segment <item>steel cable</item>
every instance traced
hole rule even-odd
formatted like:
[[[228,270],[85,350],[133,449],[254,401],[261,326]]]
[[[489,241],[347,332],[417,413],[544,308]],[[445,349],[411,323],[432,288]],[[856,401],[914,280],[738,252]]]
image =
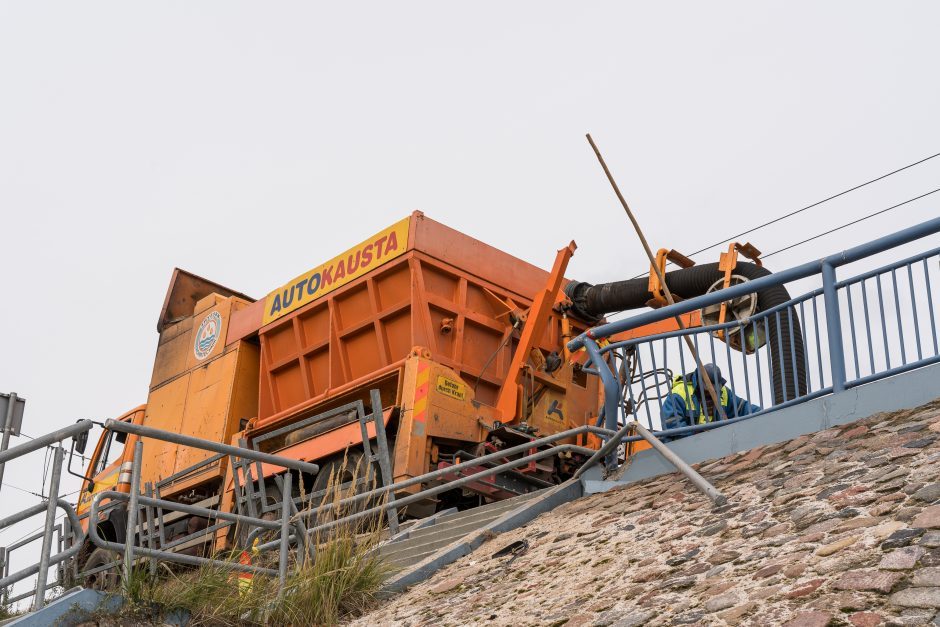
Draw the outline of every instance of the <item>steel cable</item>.
[[[940,187],[931,191],[889,207],[867,215],[842,225],[818,234],[811,237],[787,246],[762,256],[762,260],[779,253],[809,242],[847,227],[861,222],[868,219],[882,214],[930,195],[940,191]]]
[[[887,178],[891,176],[940,156],[939,152],[927,157],[850,188],[808,205],[736,234],[723,239],[687,255],[691,257],[758,230],[766,227],[847,194]],[[647,274],[643,273],[632,278],[639,278]]]

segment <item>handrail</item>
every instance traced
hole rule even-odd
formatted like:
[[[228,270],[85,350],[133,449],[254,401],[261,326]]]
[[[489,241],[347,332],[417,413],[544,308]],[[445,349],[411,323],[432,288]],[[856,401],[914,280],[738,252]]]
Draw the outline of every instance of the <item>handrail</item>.
[[[561,444],[498,465],[421,491],[397,500],[393,503],[398,506],[406,505],[477,480],[483,477],[499,474],[508,470],[543,458],[568,452],[584,452],[585,448],[572,444]],[[621,441],[626,441],[625,436],[630,429],[636,428],[642,439],[647,439],[657,450],[663,446],[640,425],[633,423],[623,427],[616,433],[588,425],[583,426],[540,439],[549,440],[564,435],[564,440],[580,433],[600,433],[608,436],[608,441],[598,450],[575,472],[573,479],[578,479],[591,467],[610,455]],[[376,515],[392,507],[392,503],[384,503],[316,526],[307,531],[308,538],[315,538],[317,533],[360,519]],[[665,454],[666,459],[691,480],[696,487],[717,503],[724,502],[724,497],[712,486],[680,459]],[[423,482],[440,475],[475,466],[494,457],[505,456],[515,449],[533,450],[536,440],[528,445],[522,445],[439,470],[410,480]],[[380,495],[384,491],[408,482],[402,482],[393,486],[374,490],[343,499],[335,504],[328,504],[315,509],[302,512],[295,516],[297,520],[308,519],[325,509],[336,508]],[[272,548],[278,541],[261,544],[260,549]]]
[[[208,564],[213,564],[236,571],[275,576],[278,571],[257,566],[246,565],[231,561],[217,560],[148,548],[135,546],[132,554],[197,566]],[[147,506],[172,508],[198,515],[211,516],[234,522],[244,522],[269,529],[281,529],[279,523],[199,507],[138,496],[139,503]],[[100,536],[96,525],[89,525],[88,537],[95,546],[122,553],[126,549],[126,544],[108,541]],[[102,491],[93,497],[90,508],[92,519],[96,519],[101,500],[106,497],[113,500],[130,500],[130,494],[113,491]]]
[[[31,440],[2,452],[0,452],[0,463],[4,463],[74,436],[91,429],[94,424],[91,420],[82,420],[72,425],[67,426]]]
[[[16,596],[17,600],[35,594],[34,610],[41,609],[44,604],[44,591],[50,587],[45,583],[48,568],[77,556],[87,538],[97,546],[131,555],[130,564],[135,554],[194,565],[211,562],[227,567],[229,563],[216,560],[199,561],[205,559],[144,547],[134,547],[136,531],[128,530],[125,544],[110,542],[100,536],[97,524],[89,522],[87,535],[82,528],[81,521],[71,504],[57,496],[64,449],[59,445],[55,452],[50,498],[10,516],[0,519],[0,529],[19,522],[46,511],[46,530],[37,536],[44,539],[38,562],[15,573],[0,577],[0,589],[5,590],[11,585],[33,575],[39,575],[35,592]],[[106,420],[105,429],[217,452],[219,456],[227,455],[312,474],[320,471],[317,465],[245,448],[237,447],[116,420]],[[136,486],[138,493],[130,494],[109,490],[95,493],[89,512],[81,517],[96,522],[102,507],[100,502],[107,498],[111,501],[104,509],[111,508],[119,502],[128,502],[134,511],[139,507],[179,510],[194,515],[219,518],[231,524],[241,523],[260,528],[274,530],[283,528],[277,522],[152,498],[139,494],[140,486]],[[15,459],[88,431],[96,424],[90,420],[82,420],[71,425],[56,430],[0,453],[0,461],[5,462]],[[55,506],[64,509],[70,524],[71,542],[67,549],[52,555],[51,536]],[[278,571],[256,567],[243,568],[240,564],[234,564],[233,569],[278,576]],[[139,451],[135,449],[132,476],[139,476],[141,457]],[[129,515],[129,527],[136,529],[136,516]],[[9,556],[8,548],[3,548],[3,555]]]
[[[571,444],[563,444],[515,459],[495,467],[486,469],[421,491],[417,493],[372,507],[319,525],[307,530],[307,538],[316,538],[317,533],[364,518],[374,516],[394,507],[401,507],[478,480],[484,477],[499,474],[517,466],[524,465],[543,458],[584,448]],[[382,488],[350,497],[335,503],[326,504],[316,509],[305,510],[294,516],[296,520],[308,520],[324,509],[340,509],[344,502],[356,501],[375,496],[379,492],[390,488]],[[466,464],[477,465],[481,458],[469,462],[449,467],[427,474],[453,473],[455,469]],[[270,548],[279,541],[274,541],[259,545],[259,549]]]
[[[89,522],[87,532],[82,530],[81,521],[70,504],[59,498],[57,504],[66,509],[73,539],[66,550],[50,556],[45,546],[39,563],[0,579],[0,589],[49,567],[76,557],[87,539],[95,546],[124,554],[125,575],[138,557],[196,565],[211,563],[221,567],[279,577],[283,587],[285,574],[283,558],[277,570],[173,552],[166,543],[155,544],[157,537],[153,528],[154,512],[177,511],[190,515],[220,520],[214,528],[242,525],[258,530],[281,531],[281,537],[260,547],[265,550],[283,547],[285,542],[304,542],[310,535],[327,527],[348,522],[369,514],[371,510],[307,531],[303,521],[309,512],[298,512],[291,497],[282,499],[281,523],[255,516],[175,502],[141,493],[141,485],[130,493],[108,490],[93,494],[88,512],[83,515]],[[610,438],[614,433],[593,425],[584,425],[525,443],[386,486],[343,500],[341,505],[357,502],[376,494],[386,495],[407,487],[435,481],[490,462],[505,462],[491,468],[433,486],[398,501],[387,501],[381,510],[394,510],[443,491],[547,457],[573,452],[588,455],[594,451],[575,444],[554,445],[507,462],[506,457],[535,450],[583,434],[591,433]],[[229,445],[120,421],[107,420],[104,429],[138,436],[131,465],[131,482],[139,478],[144,439],[156,439],[216,452],[217,456],[230,455],[247,463],[263,463],[313,474],[320,469],[317,465],[241,447]],[[95,423],[85,420],[40,437],[6,452],[5,459],[13,459],[89,430]],[[123,543],[107,540],[94,522],[110,508],[128,508],[128,529]],[[50,508],[45,501],[0,521],[0,528],[27,518]],[[137,509],[146,510],[147,521],[137,525]],[[35,608],[41,608],[43,595],[37,594]],[[118,561],[102,568],[112,568],[123,563]],[[283,477],[287,487],[289,473]],[[186,537],[195,540],[196,533]]]
[[[93,422],[89,420],[83,420],[74,424],[51,432],[0,453],[0,465],[46,447],[57,445],[54,450],[52,467],[50,475],[49,495],[37,504],[0,520],[0,529],[27,519],[45,511],[43,530],[41,535],[42,543],[39,562],[11,575],[6,575],[0,578],[0,588],[4,598],[8,598],[7,586],[33,575],[37,575],[36,593],[34,609],[41,609],[45,602],[45,592],[48,588],[48,568],[72,557],[80,550],[80,544],[76,543],[73,547],[52,555],[52,537],[55,526],[55,512],[57,508],[64,508],[74,533],[83,534],[79,521],[71,505],[59,497],[59,490],[64,453],[61,443],[64,439],[78,435],[91,429]],[[7,561],[10,554],[4,549]]]
[[[130,423],[109,419],[105,424],[106,429],[193,447],[243,458],[316,475],[319,471],[319,465],[292,459],[204,439]]]
[[[730,320],[726,322],[712,325],[697,327],[689,327],[648,336],[633,338],[607,344],[599,348],[601,354],[625,347],[632,346],[657,340],[667,339],[706,332],[713,332],[737,328],[744,328],[753,323],[764,319],[774,314],[817,296],[823,294],[823,289],[819,288],[793,298],[785,302],[757,313],[744,320]],[[594,364],[589,359],[585,364],[585,368]]]
[[[614,432],[590,425],[584,425],[537,439],[457,464],[385,486],[344,498],[336,503],[321,506],[314,510],[310,510],[309,514],[313,515],[330,508],[347,506],[367,499],[384,496],[388,493],[437,479],[452,473],[478,466],[483,463],[498,460],[517,453],[522,453],[543,445],[570,438],[587,433],[610,436]],[[583,447],[575,447],[576,452],[584,452]],[[558,452],[559,448],[547,449]],[[564,445],[573,447],[576,445]]]
[[[861,274],[835,283],[836,288],[844,287],[876,276],[883,273],[901,268],[936,255],[940,254],[940,246],[923,252]]]
[[[71,547],[50,557],[48,562],[49,566],[57,564],[70,558],[78,553],[86,536],[80,525],[79,520],[71,504],[61,498],[56,498],[56,507],[64,510],[72,525],[73,532],[79,535],[79,542],[74,543]],[[20,522],[46,510],[47,505],[44,501],[1,520],[0,521],[0,529],[15,523]],[[25,578],[36,574],[40,572],[41,563],[37,563],[13,574],[0,578],[0,588],[4,588]]]
[[[924,263],[923,276],[935,352],[938,344],[930,291],[930,276],[927,259],[940,253],[937,247],[841,281],[836,280],[836,268],[940,232],[940,218],[935,218],[855,247],[760,278],[617,321],[596,326],[569,341],[567,347],[572,351],[584,348],[586,352],[585,371],[600,376],[604,391],[603,414],[608,430],[616,429],[622,404],[622,384],[604,355],[626,348],[649,345],[655,369],[654,343],[660,342],[665,356],[666,340],[683,336],[702,334],[714,335],[718,331],[733,329],[761,331],[758,324],[763,322],[765,328],[773,315],[780,325],[779,317],[789,311],[803,311],[804,304],[811,303],[817,343],[819,389],[802,389],[794,375],[792,396],[786,392],[790,381],[782,377],[783,395],[771,408],[725,421],[657,431],[660,436],[678,436],[718,427],[787,406],[940,361],[940,354],[925,356],[921,350],[921,330],[918,326],[912,265]],[[742,320],[732,320],[725,323],[674,331],[602,345],[597,343],[616,334],[815,275],[822,275],[822,286]],[[910,285],[910,299],[914,309],[913,332],[917,361],[906,359],[896,272],[906,267]],[[865,282],[875,278],[887,369],[875,370],[869,312]],[[886,277],[893,290],[897,329],[902,365],[892,367],[882,296],[881,277]],[[855,330],[856,311],[852,308],[852,287],[857,287],[865,301],[862,322],[868,341],[871,374],[863,376],[859,371],[859,343]],[[848,315],[855,369],[855,379],[848,378],[839,299],[840,290],[848,301]],[[822,311],[825,316],[825,340],[821,343],[816,300],[822,297]],[[806,334],[805,321],[795,323],[787,316],[792,351],[794,327]],[[828,349],[828,373],[823,368],[822,351]],[[760,358],[758,354],[756,365],[760,392]],[[809,370],[809,352],[800,356]],[[776,370],[779,364],[767,361],[768,370]],[[745,362],[743,375],[748,376],[748,368]],[[797,356],[791,356],[792,364],[796,364]],[[832,382],[826,386],[824,376]]]

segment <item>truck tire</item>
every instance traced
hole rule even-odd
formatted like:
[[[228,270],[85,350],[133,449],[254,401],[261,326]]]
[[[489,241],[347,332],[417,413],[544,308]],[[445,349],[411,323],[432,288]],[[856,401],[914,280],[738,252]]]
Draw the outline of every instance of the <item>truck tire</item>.
[[[325,496],[316,499],[310,506],[315,509],[322,504],[328,504],[340,499],[372,490],[379,485],[379,471],[375,464],[372,464],[365,484],[345,489],[340,493],[337,486],[351,482],[356,478],[357,468],[360,478],[365,472],[365,457],[361,451],[350,451],[344,456],[335,456],[324,461],[321,465],[320,471],[315,478],[312,488],[312,493],[328,490]],[[323,524],[370,508],[376,504],[375,499],[368,499],[345,507],[339,512],[330,508],[322,512],[317,517],[316,524]],[[375,520],[371,517],[367,517],[354,527],[358,529],[369,526]]]
[[[115,590],[119,587],[121,575],[119,570],[120,566],[116,566],[108,570],[88,575],[83,577],[83,587],[101,591],[108,591]],[[81,570],[84,572],[113,562],[121,559],[121,557],[117,552],[98,547],[93,551],[85,562]]]

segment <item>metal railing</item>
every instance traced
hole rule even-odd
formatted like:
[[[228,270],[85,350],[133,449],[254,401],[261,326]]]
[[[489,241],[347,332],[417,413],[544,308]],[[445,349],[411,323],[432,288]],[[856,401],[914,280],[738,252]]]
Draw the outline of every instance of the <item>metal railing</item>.
[[[59,486],[63,468],[64,451],[62,441],[90,432],[94,422],[86,420],[42,436],[0,454],[0,462],[4,463],[50,446],[55,446],[48,497],[41,502],[0,520],[0,531],[45,512],[43,532],[29,535],[7,547],[0,547],[0,595],[5,605],[35,596],[32,609],[39,610],[45,605],[45,592],[64,583],[61,578],[65,564],[80,553],[87,538],[93,545],[120,553],[123,558],[82,573],[73,565],[71,572],[79,578],[122,566],[124,577],[128,578],[135,561],[142,557],[160,560],[193,565],[211,563],[223,567],[278,576],[282,587],[286,576],[286,550],[282,551],[280,568],[276,570],[178,553],[168,550],[193,541],[206,543],[211,540],[210,533],[233,524],[279,532],[285,541],[290,534],[284,533],[292,510],[286,506],[279,522],[151,497],[153,489],[148,484],[141,495],[140,476],[143,457],[144,439],[154,439],[214,452],[219,456],[229,456],[233,461],[247,460],[314,475],[319,471],[318,466],[293,459],[118,421],[107,421],[106,426],[109,430],[137,435],[131,469],[130,493],[108,490],[95,493],[88,513],[78,516],[72,504],[59,497]],[[164,515],[173,512],[221,520],[225,522],[168,542],[164,536]],[[126,508],[126,530],[124,543],[110,541],[100,535],[99,514],[121,506]],[[11,553],[39,539],[43,540],[37,563],[10,574]],[[9,594],[11,585],[37,575],[35,588],[16,595]],[[292,477],[289,471],[279,480],[283,490],[290,492]],[[48,583],[49,568],[58,565],[60,575],[54,583]],[[55,514],[57,508],[64,511],[66,518],[63,524],[57,526]],[[87,523],[87,536],[81,522],[86,519],[96,524]],[[53,536],[56,532],[59,536],[53,548]]]
[[[42,513],[45,514],[42,532],[30,540],[42,539],[39,562],[10,575],[10,552],[24,545],[18,542],[0,551],[3,560],[2,569],[3,575],[0,579],[0,589],[5,602],[13,602],[35,595],[34,608],[41,609],[45,602],[45,592],[59,583],[50,585],[48,578],[50,567],[64,562],[77,554],[80,542],[64,549],[61,541],[57,542],[58,551],[53,553],[53,537],[56,527],[56,509],[62,509],[67,516],[69,533],[83,541],[84,536],[79,520],[72,505],[60,498],[60,484],[64,452],[61,443],[67,439],[90,430],[92,422],[86,420],[49,433],[0,453],[0,465],[50,446],[54,447],[48,495],[39,503],[0,520],[0,531]],[[35,575],[37,579],[34,592],[10,598],[8,586]]]
[[[9,577],[11,556],[13,552],[27,546],[44,537],[44,531],[39,531],[23,538],[6,547],[0,547],[0,578]],[[0,600],[0,605],[7,606],[34,595],[37,591],[33,590],[10,597],[8,588],[3,588]],[[63,534],[63,524],[59,523],[53,526],[53,532],[56,538],[55,542],[57,553],[62,551],[64,539]],[[46,585],[47,591],[60,585],[58,580]]]
[[[307,530],[308,537],[313,537],[336,526],[364,518],[381,514],[396,507],[403,507],[490,476],[501,474],[513,469],[547,457],[562,456],[568,453],[577,453],[590,457],[581,468],[589,467],[600,461],[596,450],[572,444],[558,443],[585,434],[593,434],[608,438],[616,437],[616,432],[590,425],[584,425],[508,448],[389,485],[358,493],[328,504],[306,510],[298,515],[307,523],[332,508],[343,508],[363,502],[379,500],[379,504],[349,514],[340,519],[322,523]],[[392,501],[381,502],[384,497],[417,485],[426,486],[416,493]],[[450,475],[458,474],[467,470],[473,470],[472,474],[445,481],[440,481]],[[480,469],[481,465],[500,461],[517,454],[523,455],[487,468]],[[625,427],[622,435],[626,435]],[[548,446],[542,450],[537,449]]]
[[[371,442],[367,427],[370,422],[374,425],[377,452],[372,455],[371,446],[363,448],[366,455],[364,467],[370,471],[357,480],[359,485],[366,485],[372,481],[371,470],[373,463],[378,465],[382,486],[389,486],[392,482],[391,456],[384,424],[384,414],[379,390],[375,389],[370,391],[371,413],[367,413],[362,400],[357,400],[258,436],[252,439],[251,446],[256,451],[264,442],[268,442],[287,434],[317,424],[321,424],[338,416],[351,415],[359,422],[362,442]],[[398,532],[398,511],[394,504],[394,492],[389,492],[387,497],[390,503],[387,521],[392,535]],[[267,491],[264,483],[260,483],[260,512],[265,513],[274,511],[275,506],[269,506]],[[252,472],[260,476],[262,471],[260,464],[253,464],[242,462],[239,466],[244,476],[250,477]],[[307,495],[302,499],[308,503],[319,502],[326,494],[327,490],[320,490]],[[299,499],[295,499],[295,505],[302,505]],[[240,445],[247,447],[248,443],[243,440]],[[251,488],[249,484],[249,497]]]
[[[936,303],[931,290],[940,280],[940,248],[932,247],[916,255],[837,281],[836,269],[940,232],[940,219],[935,219],[818,260],[659,309],[595,327],[568,342],[569,350],[587,350],[586,371],[600,376],[604,388],[603,423],[609,431],[635,418],[662,437],[675,437],[723,425],[939,362]],[[729,420],[671,427],[662,420],[663,405],[675,380],[695,370],[694,360],[684,351],[683,336],[689,337],[704,361],[719,365],[730,391],[756,408],[732,403]],[[609,342],[616,334],[806,279],[821,279],[821,286],[743,319],[628,340]],[[718,336],[736,335],[743,350],[734,350]],[[703,390],[698,390],[700,408],[708,405]]]
[[[595,450],[559,442],[590,433],[610,438],[615,434],[597,426],[585,426],[545,437],[393,484],[381,404],[377,393],[372,393],[372,412],[368,415],[359,404],[353,404],[365,437],[369,420],[376,424],[373,438],[380,453],[366,458],[379,465],[383,485],[332,504],[309,507],[327,491],[294,497],[292,487],[302,472],[309,477],[320,471],[317,465],[260,451],[253,447],[234,446],[111,419],[105,423],[105,429],[128,435],[127,441],[133,448],[128,493],[113,489],[93,493],[89,511],[78,517],[70,503],[52,498],[0,521],[0,529],[58,506],[68,514],[57,551],[52,551],[53,516],[47,513],[49,541],[43,543],[38,564],[9,575],[9,552],[25,545],[25,541],[0,550],[5,569],[0,589],[8,589],[12,584],[76,557],[85,541],[121,556],[113,561],[82,572],[72,559],[72,575],[78,579],[120,568],[126,581],[135,565],[146,559],[153,573],[159,561],[196,566],[210,564],[228,569],[278,577],[283,591],[289,551],[296,547],[299,560],[304,559],[309,540],[321,532],[371,515],[384,514],[394,535],[399,511],[411,504],[486,477],[500,474],[545,457],[575,453],[590,457],[588,466],[600,460]],[[219,497],[192,505],[162,498],[159,492],[182,478],[191,477],[226,458],[232,465],[233,511],[223,511]],[[216,536],[234,527],[247,533],[246,548],[261,532],[275,534],[275,538],[255,547],[260,551],[278,551],[278,569],[177,552],[196,543],[210,548]],[[140,481],[147,439],[168,442],[213,453],[205,459],[154,483]],[[10,460],[89,431],[94,423],[83,421],[10,450],[0,460]],[[167,538],[166,531],[172,516],[196,516],[207,520],[209,526],[181,537]],[[104,537],[98,523],[112,509],[123,509],[126,516],[124,542]],[[308,529],[307,525],[328,510],[377,497],[384,499],[380,506],[339,516]],[[36,595],[35,610],[43,606],[43,596],[35,591],[50,589],[41,575],[42,586],[10,598],[10,603]],[[61,476],[63,450],[58,445],[52,476]],[[272,477],[264,475],[262,463],[288,470]],[[394,501],[394,493],[420,485],[418,492]],[[279,490],[264,492],[264,483],[273,479]],[[53,481],[51,495],[57,495],[58,481]],[[266,516],[276,512],[277,521]],[[86,521],[87,532],[82,530],[82,520]],[[352,484],[342,484],[341,491]]]

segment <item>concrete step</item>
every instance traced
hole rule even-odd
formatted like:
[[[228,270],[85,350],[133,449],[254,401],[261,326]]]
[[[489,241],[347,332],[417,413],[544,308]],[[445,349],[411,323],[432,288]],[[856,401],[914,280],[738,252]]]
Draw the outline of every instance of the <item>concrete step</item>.
[[[402,557],[445,546],[466,535],[483,527],[488,523],[497,518],[499,514],[484,518],[480,518],[458,525],[452,525],[440,530],[436,533],[413,540],[408,540],[390,545],[388,549],[379,552],[384,559],[392,560]]]
[[[473,513],[477,513],[487,511],[501,510],[503,511],[511,509],[541,493],[543,490],[537,490],[532,492],[512,498],[494,502],[470,509],[456,512],[444,515],[438,520],[438,524],[450,520]]]
[[[414,531],[410,537],[384,545],[378,551],[395,572],[419,562],[440,549],[449,545],[463,537],[478,530],[534,497],[538,493],[531,493],[526,495],[489,504],[476,508],[446,515],[434,524]]]
[[[419,545],[407,546],[392,554],[382,556],[391,564],[400,562],[411,561],[416,557],[431,554],[440,549],[449,545],[463,537],[461,536],[438,538]]]
[[[417,539],[438,533],[443,529],[449,526],[461,525],[469,521],[489,519],[511,510],[532,497],[536,493],[531,493],[526,495],[492,503],[471,509],[445,514],[426,526],[411,531],[406,537],[389,542],[381,547],[379,551],[386,551],[400,543],[408,541],[417,542]],[[422,521],[418,521],[419,526]]]
[[[418,538],[436,534],[448,526],[462,525],[472,521],[486,519],[491,520],[517,507],[530,498],[532,498],[528,495],[511,499],[443,516],[432,525],[414,531],[404,541],[413,541]],[[402,541],[398,541],[385,545],[390,547]]]
[[[436,550],[432,550],[414,556],[393,561],[386,562],[389,567],[392,574],[405,570],[419,563],[436,552]]]

